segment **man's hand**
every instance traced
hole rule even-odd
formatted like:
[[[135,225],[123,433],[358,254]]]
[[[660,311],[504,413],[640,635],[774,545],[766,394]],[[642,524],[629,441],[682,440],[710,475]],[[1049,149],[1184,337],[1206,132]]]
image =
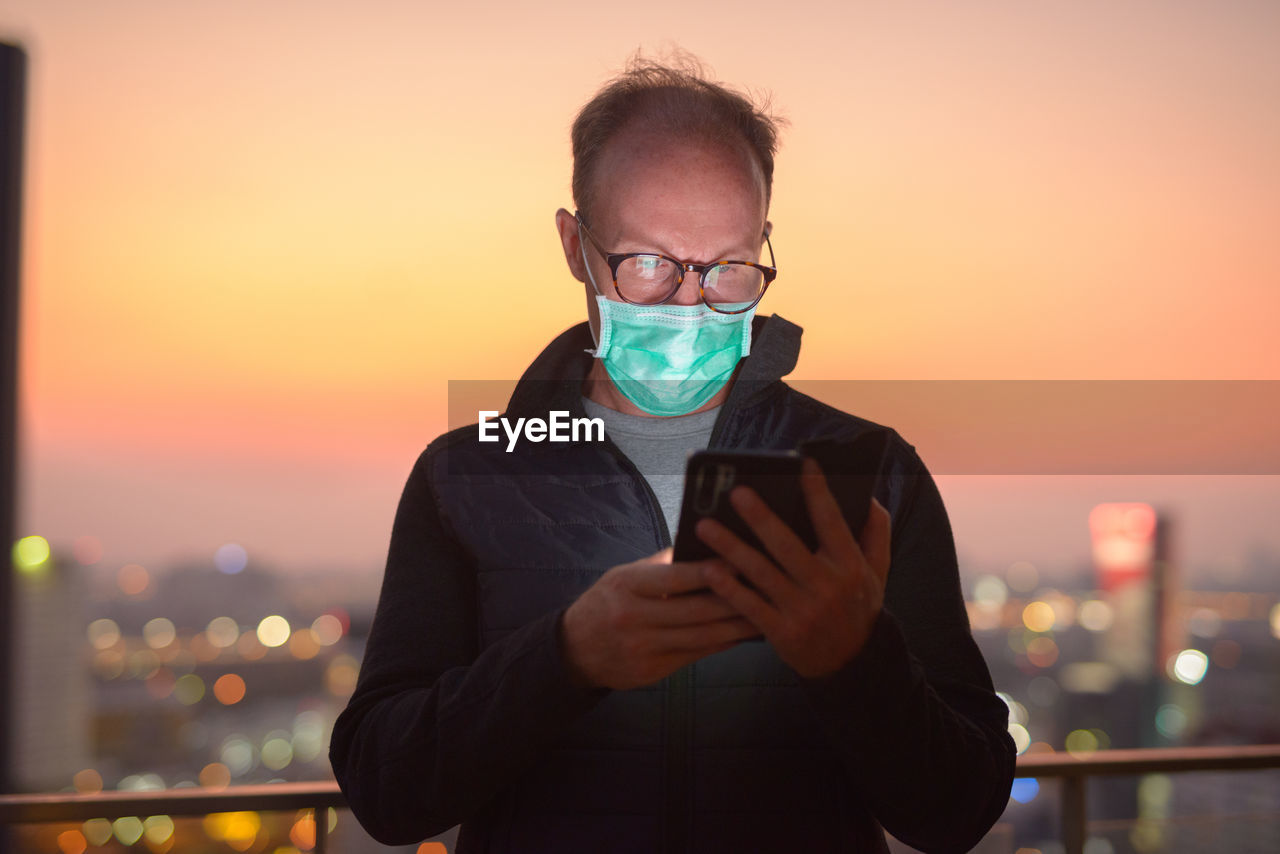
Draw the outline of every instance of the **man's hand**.
[[[803,677],[814,678],[832,674],[853,659],[863,647],[881,609],[890,560],[890,516],[874,498],[861,537],[861,548],[847,525],[817,463],[806,458],[802,481],[807,507],[820,543],[817,551],[811,553],[797,535],[749,487],[739,487],[730,492],[730,502],[767,548],[772,560],[710,518],[700,520],[696,529],[699,538],[724,558],[729,567],[712,562],[703,568],[705,583],[755,625],[773,645],[779,657]],[[735,570],[755,585],[755,592],[736,579]]]
[[[585,686],[627,689],[652,684],[683,666],[708,655],[727,649],[760,632],[719,596],[706,591],[705,569],[721,561],[672,562],[669,548],[637,562],[616,566],[605,573],[565,611],[562,628],[565,657],[576,682]]]

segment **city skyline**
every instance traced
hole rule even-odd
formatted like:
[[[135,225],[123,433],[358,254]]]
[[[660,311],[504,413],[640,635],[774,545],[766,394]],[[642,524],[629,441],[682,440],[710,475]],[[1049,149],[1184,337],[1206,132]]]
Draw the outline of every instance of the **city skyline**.
[[[807,328],[796,378],[820,382],[854,380],[1277,379],[1280,357],[1269,320],[1280,313],[1280,261],[1270,247],[1280,223],[1280,122],[1273,108],[1280,63],[1270,44],[1280,10],[1258,3],[1065,7],[998,2],[850,7],[809,1],[780,10],[745,7],[732,20],[700,8],[658,6],[643,22],[618,9],[585,18],[564,7],[430,10],[387,1],[354,13],[338,4],[135,4],[117,9],[17,0],[0,13],[0,33],[31,53],[21,353],[19,534],[40,534],[63,546],[84,535],[99,537],[111,561],[181,561],[234,541],[280,565],[326,561],[379,568],[399,492],[417,453],[445,427],[449,380],[516,377],[548,337],[583,317],[583,287],[568,276],[551,223],[555,207],[569,204],[568,124],[576,108],[638,47],[659,55],[677,29],[718,78],[770,94],[786,118],[771,215],[781,274],[763,306]],[[1085,548],[1076,486],[1053,481],[1037,496],[1011,482],[967,481],[940,476],[961,550],[984,560],[1040,559],[1004,541],[1035,541],[1043,555]],[[1280,547],[1258,506],[1276,504],[1275,480],[1240,478],[1205,502],[1200,482],[1097,494],[1088,500],[1151,500],[1169,494],[1197,561]],[[946,456],[943,437],[904,430],[927,463]]]

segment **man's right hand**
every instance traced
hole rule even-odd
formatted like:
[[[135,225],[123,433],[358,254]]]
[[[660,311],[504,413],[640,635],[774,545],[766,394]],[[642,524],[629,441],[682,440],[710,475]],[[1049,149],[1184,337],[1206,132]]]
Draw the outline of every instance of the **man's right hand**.
[[[758,636],[760,631],[720,597],[709,590],[703,572],[706,561],[673,563],[670,547],[644,559],[610,568],[566,610],[561,624],[564,655],[574,680],[585,687],[623,690],[653,684],[678,669],[708,655],[728,649],[747,638]]]

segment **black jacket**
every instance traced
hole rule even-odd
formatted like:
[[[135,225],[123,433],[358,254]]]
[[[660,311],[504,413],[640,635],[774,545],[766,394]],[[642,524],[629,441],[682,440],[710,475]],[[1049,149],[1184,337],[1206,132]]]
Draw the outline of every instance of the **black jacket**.
[[[657,503],[643,478],[612,443],[533,444],[479,443],[474,426],[452,431],[430,444],[409,476],[396,518],[381,595],[355,693],[335,724],[330,752],[335,774],[356,817],[375,838],[388,843],[412,843],[461,823],[458,852],[550,852],[885,851],[882,825],[900,839],[925,851],[967,851],[989,830],[1006,806],[1016,759],[1006,713],[969,631],[949,523],[935,484],[911,446],[894,433],[878,498],[892,516],[892,556],[884,608],[865,647],[844,670],[818,681],[799,678],[765,643],[747,643],[701,660],[646,689],[583,691],[570,682],[556,631],[563,610],[606,569],[651,554],[672,541]],[[714,427],[710,447],[793,448],[806,437],[851,437],[876,426],[798,393],[779,380],[795,366],[801,329],[776,316],[756,319],[754,342]],[[579,388],[590,364],[588,328],[582,323],[559,336],[530,367],[512,395],[506,417],[546,417],[551,409],[583,416]]]

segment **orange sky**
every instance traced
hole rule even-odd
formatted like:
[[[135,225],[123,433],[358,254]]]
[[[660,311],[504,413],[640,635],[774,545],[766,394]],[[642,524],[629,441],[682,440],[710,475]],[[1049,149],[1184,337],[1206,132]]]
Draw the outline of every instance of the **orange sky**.
[[[0,12],[0,37],[25,43],[31,57],[22,385],[23,531],[43,531],[56,542],[93,532],[118,559],[207,552],[231,538],[282,560],[379,561],[400,485],[416,453],[442,428],[448,379],[514,378],[552,334],[583,317],[582,289],[567,275],[551,221],[556,206],[569,205],[568,127],[575,110],[638,45],[654,51],[676,41],[703,57],[723,80],[770,93],[790,122],[778,160],[772,216],[780,276],[764,305],[807,328],[798,377],[813,379],[1280,379],[1274,319],[1280,315],[1280,53],[1280,6],[1261,2],[736,4],[730,17],[718,5],[662,2],[635,9],[558,4],[276,3],[86,3],[10,0]]]

